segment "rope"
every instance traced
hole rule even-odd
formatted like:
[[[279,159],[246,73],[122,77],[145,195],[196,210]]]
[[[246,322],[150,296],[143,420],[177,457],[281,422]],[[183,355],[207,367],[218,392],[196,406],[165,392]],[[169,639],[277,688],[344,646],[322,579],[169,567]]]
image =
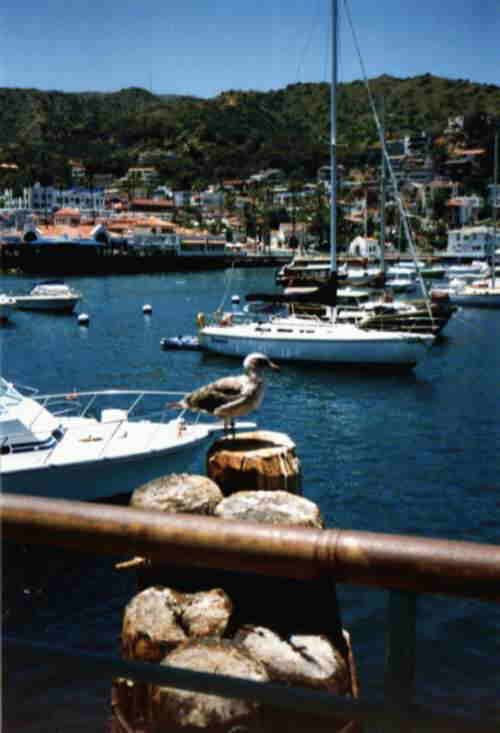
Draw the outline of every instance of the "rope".
[[[225,290],[220,304],[218,310],[217,308],[217,312],[222,312],[224,302],[225,302],[228,296],[229,288],[229,286],[231,282],[234,271],[234,260],[232,261],[229,273],[226,277],[227,283],[226,289]]]
[[[434,322],[430,301],[426,285],[417,262],[417,255],[412,232],[408,222],[407,214],[400,195],[396,177],[394,173],[385,142],[385,136],[382,129],[367,77],[365,66],[363,61],[359,44],[348,7],[348,0],[344,0],[345,9],[359,61],[372,112],[374,116],[377,131],[382,148],[384,157],[389,173],[395,197],[399,212],[411,253],[415,263],[418,278],[426,304],[427,310],[432,323]]]

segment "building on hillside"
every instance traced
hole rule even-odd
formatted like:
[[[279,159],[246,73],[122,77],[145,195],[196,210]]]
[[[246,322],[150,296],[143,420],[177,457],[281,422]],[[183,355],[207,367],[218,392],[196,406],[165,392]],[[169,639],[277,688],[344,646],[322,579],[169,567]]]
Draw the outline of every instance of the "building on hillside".
[[[173,214],[174,204],[170,199],[146,199],[138,198],[136,199],[132,199],[129,203],[129,210],[132,212],[136,212],[153,213],[163,218],[171,218]]]
[[[494,227],[480,226],[468,226],[457,229],[450,229],[448,232],[448,238],[447,249],[439,254],[448,258],[461,259],[479,259],[491,256],[492,252],[500,248],[500,229],[494,230]]]
[[[54,213],[54,224],[57,226],[78,226],[81,221],[81,214],[80,210],[75,208],[66,207],[58,210]]]
[[[191,191],[174,190],[173,193],[174,204],[178,207],[189,206],[191,205],[192,193]]]
[[[459,133],[463,132],[464,126],[464,115],[460,116],[456,116],[448,117],[447,127],[445,128],[444,133],[447,134]]]
[[[352,257],[371,258],[381,258],[381,252],[378,240],[371,238],[359,235],[353,239],[349,245],[348,250],[348,255]]]
[[[29,191],[29,207],[35,211],[51,213],[55,210],[66,207],[73,208],[77,208],[83,213],[98,213],[104,209],[104,189],[89,189],[81,187],[76,187],[62,190],[49,186],[43,186],[39,183],[35,183]]]
[[[273,168],[271,169],[267,169],[251,175],[248,180],[248,184],[263,183],[269,184],[272,183],[278,183],[284,180],[285,177],[283,171],[280,169]]]
[[[281,223],[278,230],[276,232],[275,243],[278,248],[289,248],[294,249],[298,247],[304,247],[308,243],[310,238],[307,232],[307,227],[305,223],[299,222],[297,223]]]
[[[485,154],[485,149],[480,148],[476,149],[463,150],[457,149],[443,164],[448,174],[455,180],[479,172],[481,159]]]
[[[488,202],[490,206],[494,207],[497,211],[497,217],[498,215],[498,211],[500,208],[500,184],[488,184]]]
[[[478,214],[483,206],[483,199],[478,196],[462,196],[449,199],[446,204],[448,211],[448,219],[451,227],[461,227],[472,224],[477,221]]]
[[[134,178],[139,181],[145,185],[149,184],[155,179],[157,175],[157,169],[153,166],[134,166],[129,168],[124,178],[127,180]]]
[[[80,183],[84,178],[86,174],[86,169],[82,162],[78,160],[72,160],[72,159],[68,161],[68,165],[70,168],[72,181],[76,184]]]

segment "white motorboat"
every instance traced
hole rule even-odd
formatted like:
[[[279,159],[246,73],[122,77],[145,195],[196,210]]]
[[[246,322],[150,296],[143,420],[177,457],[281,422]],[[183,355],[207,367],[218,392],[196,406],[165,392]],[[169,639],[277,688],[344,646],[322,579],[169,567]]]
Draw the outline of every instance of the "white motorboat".
[[[464,280],[472,280],[485,277],[489,274],[490,270],[488,264],[484,261],[479,261],[477,260],[467,264],[457,264],[451,265],[446,268],[446,277],[450,280],[457,278]]]
[[[134,391],[112,390],[46,395],[37,395],[35,391],[17,387],[0,377],[1,486],[3,491],[58,498],[90,500],[128,493],[148,481],[166,474],[187,471],[216,433],[224,431],[222,422],[185,421],[182,411],[170,419],[171,411],[165,406],[166,400],[179,399],[179,393],[160,391]],[[238,423],[237,430],[256,426],[252,423]],[[154,412],[145,413],[146,403]]]
[[[363,329],[353,324],[340,323],[336,317],[336,301],[338,273],[336,250],[336,193],[337,181],[336,158],[336,116],[338,0],[332,0],[333,51],[332,55],[331,114],[331,218],[329,276],[328,281],[317,289],[317,293],[283,296],[283,302],[294,303],[297,299],[326,306],[328,316],[324,319],[290,314],[284,317],[272,317],[265,323],[256,320],[240,323],[229,314],[216,317],[213,322],[206,322],[203,314],[198,315],[200,346],[209,351],[241,358],[253,351],[263,352],[273,360],[316,362],[327,364],[350,364],[369,367],[412,368],[426,355],[428,348],[434,341],[434,335],[405,332]]]
[[[0,294],[0,321],[7,321],[12,313],[16,306],[16,300],[15,298],[5,294]]]
[[[412,292],[416,290],[417,285],[415,272],[408,271],[404,274],[399,274],[387,279],[386,284],[386,288],[396,293],[403,293]]]
[[[69,313],[73,312],[75,307],[82,297],[80,293],[61,281],[57,280],[36,283],[27,294],[14,296],[16,301],[16,307],[20,309],[65,312]]]

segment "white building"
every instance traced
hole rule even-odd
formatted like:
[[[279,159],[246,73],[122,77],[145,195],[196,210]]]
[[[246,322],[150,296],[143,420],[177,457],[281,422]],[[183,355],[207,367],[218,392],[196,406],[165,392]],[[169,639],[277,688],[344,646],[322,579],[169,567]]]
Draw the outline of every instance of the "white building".
[[[500,184],[488,184],[488,201],[491,206],[496,208],[497,210],[500,208]],[[496,214],[498,215],[498,210]]]
[[[350,244],[348,250],[348,254],[353,257],[372,258],[381,258],[381,253],[380,246],[377,239],[360,236],[356,236]]]
[[[63,190],[48,186],[44,187],[40,183],[36,183],[29,191],[29,208],[38,211],[50,213],[61,208],[78,208],[82,213],[101,212],[104,208],[104,189],[89,189],[78,187]]]
[[[448,232],[448,244],[447,249],[439,254],[447,257],[480,259],[492,255],[493,248],[498,249],[500,246],[500,229],[496,229],[496,237],[495,239],[493,227],[481,226],[471,226],[458,229],[450,229]]]

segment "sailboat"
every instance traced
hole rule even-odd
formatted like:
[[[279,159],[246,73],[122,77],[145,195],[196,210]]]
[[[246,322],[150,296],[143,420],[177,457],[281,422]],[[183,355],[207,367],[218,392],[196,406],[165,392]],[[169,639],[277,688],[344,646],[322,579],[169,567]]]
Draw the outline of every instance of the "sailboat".
[[[336,181],[337,177],[336,152],[336,124],[338,0],[332,0],[332,37],[331,130],[331,219],[330,242],[330,274],[328,282],[308,294],[280,295],[281,303],[314,302],[326,306],[326,318],[292,314],[273,317],[264,322],[260,320],[236,321],[230,317],[216,318],[214,322],[206,323],[203,314],[199,314],[199,342],[203,350],[240,358],[253,351],[265,352],[272,360],[308,362],[328,364],[348,364],[370,367],[387,367],[401,369],[411,369],[426,355],[435,338],[430,334],[362,329],[354,324],[342,323],[337,320],[336,296],[337,292],[336,219]]]

